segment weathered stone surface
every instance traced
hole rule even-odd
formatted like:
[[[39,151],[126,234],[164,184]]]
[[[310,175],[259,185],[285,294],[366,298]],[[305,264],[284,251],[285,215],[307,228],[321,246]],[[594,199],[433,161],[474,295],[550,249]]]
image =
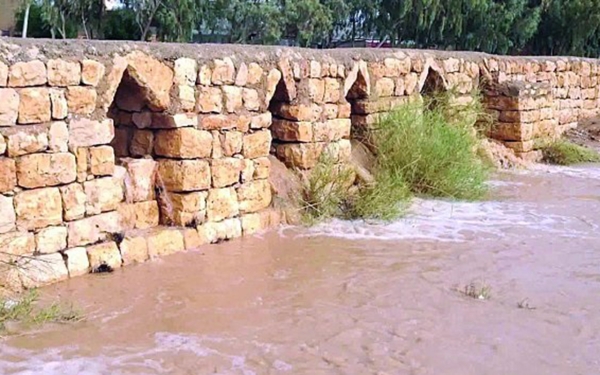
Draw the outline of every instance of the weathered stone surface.
[[[5,87],[8,83],[8,66],[2,62],[0,62],[0,87]]]
[[[211,80],[212,72],[211,68],[207,65],[202,65],[199,70],[197,82],[202,85],[203,85],[207,86],[211,84]]]
[[[199,116],[200,128],[206,130],[230,130],[235,129],[240,131],[245,132],[249,129],[250,121],[250,117],[243,115],[209,115],[205,116]]]
[[[57,153],[53,154],[36,154],[26,155],[19,158],[16,163],[17,171],[17,179],[18,185],[27,188],[33,188],[66,184],[75,181],[76,177],[76,166],[75,155],[68,153]]]
[[[66,61],[61,59],[52,59],[47,62],[48,85],[53,86],[57,86],[62,87],[79,85],[81,78],[81,66],[79,62]]]
[[[158,170],[158,174],[162,180],[167,190],[178,192],[194,191],[208,189],[211,185],[211,177],[209,163],[203,160],[174,160],[164,159],[159,161]]]
[[[246,214],[241,216],[241,221],[242,231],[244,235],[250,235],[255,233],[263,229],[261,224],[262,224],[260,215],[256,213]]]
[[[17,91],[13,89],[0,89],[0,103],[2,103],[2,106],[0,106],[0,126],[8,126],[16,124],[19,112],[19,104],[20,100]]]
[[[78,147],[86,147],[106,144],[110,143],[114,136],[114,132],[113,121],[110,119],[99,121],[90,120],[85,118],[80,118],[76,119],[72,119],[69,124],[69,146],[72,150]]]
[[[161,111],[167,109],[170,103],[170,90],[173,83],[174,72],[166,65],[152,57],[137,51],[130,54],[126,58],[129,64],[127,69],[130,77],[141,87],[145,89],[145,96],[149,108],[155,111]]]
[[[340,100],[341,94],[341,85],[339,81],[334,78],[325,78],[324,81],[325,83],[324,88],[324,92],[323,101],[327,103],[336,103]]]
[[[267,112],[262,114],[258,115],[252,117],[250,127],[252,129],[270,128],[272,121],[272,117],[271,112]]]
[[[109,177],[105,177],[83,182],[84,190],[86,197],[86,215],[95,215],[104,212],[116,210],[119,204],[123,199],[123,188],[116,178]]]
[[[15,229],[16,220],[16,216],[15,211],[13,204],[13,197],[8,197],[0,194],[0,233],[6,233],[11,231]]]
[[[227,186],[232,185],[239,182],[240,176],[241,164],[241,160],[236,158],[224,158],[220,159],[215,159],[211,161],[212,185],[218,188]]]
[[[254,166],[254,170],[253,179],[265,179],[269,177],[270,173],[271,162],[269,158],[267,157],[260,157],[262,158],[257,158],[253,160]]]
[[[197,111],[203,113],[221,113],[223,109],[223,98],[222,91],[217,87],[213,87],[199,86],[198,90]]]
[[[81,80],[83,84],[93,86],[97,86],[104,75],[105,71],[105,66],[99,62],[92,60],[86,59],[81,62]]]
[[[269,206],[271,202],[271,191],[269,182],[266,180],[255,180],[243,184],[237,189],[237,193],[239,202],[239,208],[242,213],[252,212],[256,212]]]
[[[89,148],[78,148],[75,150],[76,162],[76,167],[77,181],[82,182],[87,180],[88,174]]]
[[[320,79],[308,79],[308,88],[309,98],[316,103],[322,103],[325,90],[325,84],[324,80]]]
[[[164,224],[183,226],[187,226],[191,224],[198,224],[204,222],[206,218],[206,203],[207,191],[201,192],[179,193],[168,193],[165,198],[161,198],[160,204],[161,218]]]
[[[14,203],[17,220],[17,226],[29,230],[39,229],[62,223],[62,209],[61,196],[58,188],[44,188],[40,189],[30,190],[23,191],[17,194],[14,199]]]
[[[288,167],[293,167],[305,169],[309,169],[315,166],[317,163],[324,147],[323,143],[303,143],[293,144],[283,144],[277,145],[276,152],[278,159],[282,160]]]
[[[225,102],[225,108],[227,112],[232,113],[237,111],[242,108],[243,103],[242,96],[242,88],[235,86],[222,86]]]
[[[248,67],[243,61],[240,65],[240,67],[236,76],[235,82],[235,86],[239,86],[240,87],[245,86],[248,80]]]
[[[136,263],[141,263],[149,260],[148,248],[146,239],[143,234],[138,235],[125,236],[123,240],[119,245],[123,263],[125,265]]]
[[[211,189],[208,194],[207,201],[207,219],[210,221],[220,221],[226,218],[236,216],[239,212],[239,208],[236,191],[232,188],[221,188],[219,189]]]
[[[254,171],[254,164],[252,160],[250,159],[240,159],[241,165],[241,171],[239,181],[240,183],[244,183],[253,179]]]
[[[96,176],[109,176],[113,174],[115,166],[115,159],[114,155],[113,148],[109,146],[98,146],[96,147],[91,147],[89,150],[89,167],[92,174]]]
[[[89,115],[95,110],[97,97],[96,90],[93,88],[78,86],[68,87],[66,95],[68,108],[70,113],[76,114]]]
[[[182,111],[189,112],[193,111],[196,104],[195,91],[193,87],[191,86],[179,85],[177,88],[178,92],[179,102],[180,108]]]
[[[86,208],[85,209],[86,197],[82,185],[78,183],[73,183],[59,188],[61,196],[64,221],[69,221],[82,218],[85,214]]]
[[[81,246],[97,242],[98,241],[107,239],[111,235],[121,231],[121,226],[119,213],[115,211],[105,213],[70,222],[68,224],[68,247],[74,247]]]
[[[198,233],[197,229],[187,228],[183,229],[182,230],[182,234],[184,238],[184,243],[186,251],[187,250],[197,249],[199,247],[204,244],[201,239]]]
[[[314,125],[313,132],[314,141],[322,142],[326,142],[338,140],[344,138],[349,138],[351,129],[351,119],[331,119],[333,120],[328,120],[324,123],[319,123]]]
[[[8,80],[8,85],[11,87],[18,87],[37,86],[44,85],[47,81],[47,74],[46,67],[42,61],[36,60],[26,62],[19,62],[11,65]]]
[[[261,82],[262,77],[263,75],[263,71],[262,66],[261,68],[259,64],[253,62],[249,64],[248,68],[248,72],[247,83],[251,85],[255,85]]]
[[[51,253],[59,251],[65,249],[67,245],[67,228],[62,226],[56,226],[52,227],[48,227],[41,230],[35,235],[36,249],[37,253]]]
[[[59,89],[51,89],[49,90],[51,105],[51,115],[52,119],[61,120],[66,118],[68,114],[68,106],[66,98],[63,90]]]
[[[198,130],[194,128],[180,128],[171,130],[161,130],[156,133],[154,144],[154,150],[157,155],[168,157],[188,159],[199,158],[205,158],[210,157],[212,149],[212,136],[210,132],[203,130]]]
[[[128,202],[139,202],[153,200],[155,199],[155,193],[157,162],[151,159],[128,159],[121,159],[121,164],[126,168],[127,176],[125,179],[125,197]]]
[[[15,127],[0,129],[0,137],[4,136],[6,141],[8,156],[12,157],[16,157],[37,152],[45,151],[48,146],[48,128],[44,125],[31,125],[33,126],[21,127]]]
[[[156,228],[149,233],[147,237],[147,244],[149,257],[152,259],[158,256],[168,255],[185,250],[183,235],[181,233],[178,229]]]
[[[267,76],[267,88],[265,98],[265,104],[268,106],[275,93],[277,86],[281,79],[282,75],[280,71],[276,69],[271,69]]]
[[[382,97],[391,96],[394,94],[394,90],[395,84],[393,79],[389,78],[382,78],[378,80],[377,79],[375,86],[375,93],[378,97]]]
[[[244,88],[242,91],[242,97],[244,106],[247,110],[252,111],[259,111],[261,102],[258,91],[253,89]]]
[[[238,131],[228,131],[223,134],[219,135],[220,140],[220,144],[222,155],[227,156],[232,156],[241,152],[242,148],[243,140],[243,133]]]
[[[2,252],[0,254],[0,260],[7,261],[12,261],[17,260],[16,257],[27,255],[32,255],[35,251],[35,241],[34,234],[29,232],[11,232],[4,234],[0,234],[0,244],[2,248]]]
[[[272,134],[277,140],[297,142],[313,142],[313,124],[310,122],[299,122],[280,119],[275,119],[271,127]]]
[[[135,157],[139,157],[149,155],[151,155],[154,147],[154,133],[149,130],[139,130],[137,129],[133,131],[133,135],[131,139],[131,143],[129,147],[130,154]]]
[[[86,248],[91,269],[94,270],[103,265],[107,265],[113,268],[118,268],[122,266],[122,261],[120,253],[116,243],[111,241],[112,242],[108,242],[90,246]]]
[[[152,113],[151,128],[156,129],[170,129],[184,127],[196,126],[198,123],[198,119],[195,114],[185,113],[180,113],[172,115],[164,113]]]
[[[48,150],[51,152],[68,152],[68,143],[69,137],[68,128],[66,123],[62,121],[58,121],[50,124],[48,131]]]
[[[0,155],[4,155],[6,151],[6,142],[3,136],[0,136]]]
[[[64,280],[68,278],[68,272],[64,261],[61,254],[57,253],[52,254],[44,254],[22,262],[19,268],[20,279],[24,288],[34,288]]]
[[[8,158],[0,157],[0,193],[6,193],[13,190],[15,188],[17,180],[16,177],[16,164],[14,160]]]
[[[323,108],[316,104],[306,105],[301,104],[297,105],[291,105],[284,103],[277,103],[272,106],[272,111],[276,116],[284,118],[289,120],[300,121],[318,121],[320,118],[323,111]]]
[[[67,266],[69,277],[73,277],[80,276],[86,274],[90,272],[90,267],[88,255],[85,247],[78,247],[64,251],[63,253],[66,258],[65,262]]]
[[[159,224],[159,213],[158,202],[154,201],[150,201],[134,203],[133,205],[135,216],[135,222],[134,227],[138,229],[144,229],[154,227]]]
[[[213,222],[204,224],[212,227],[210,231],[214,233],[214,237],[216,241],[223,240],[228,240],[242,236],[242,231],[241,222],[239,218],[229,218],[231,219],[226,219],[220,222]],[[198,231],[200,235],[200,228]]]
[[[46,122],[50,121],[51,117],[51,106],[49,90],[45,88],[29,88],[27,89],[23,89],[18,92],[20,96],[18,122],[20,124],[28,124]]]
[[[271,142],[271,135],[270,131],[266,130],[257,131],[253,133],[249,134],[245,134],[243,137],[243,148],[242,153],[245,158],[255,158],[263,156],[268,156],[270,148]]]
[[[232,61],[229,57],[222,59],[214,59],[214,67],[212,71],[212,76],[211,80],[214,85],[233,84],[235,81],[235,69],[234,65]]]
[[[174,80],[175,84],[179,85],[183,85],[192,86],[195,84],[197,75],[197,64],[195,60],[188,58],[180,58],[175,60],[174,67]]]

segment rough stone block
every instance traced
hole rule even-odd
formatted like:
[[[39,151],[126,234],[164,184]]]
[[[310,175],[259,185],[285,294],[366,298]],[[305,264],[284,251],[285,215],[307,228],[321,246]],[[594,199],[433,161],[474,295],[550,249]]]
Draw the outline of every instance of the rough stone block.
[[[154,143],[154,150],[157,155],[168,157],[189,159],[196,158],[206,158],[210,157],[212,150],[212,136],[210,132],[203,130],[198,130],[194,128],[180,128],[171,130],[161,130],[156,133]]]
[[[76,119],[72,119],[69,124],[69,148],[74,149],[80,147],[86,147],[107,144],[111,142],[114,136],[114,132],[113,121],[110,119],[99,121],[90,120],[85,118],[80,118]]]
[[[8,83],[8,66],[2,62],[0,62],[0,87],[5,87]]]
[[[320,119],[323,109],[322,107],[316,104],[307,105],[301,104],[296,105],[292,105],[285,103],[275,103],[272,108],[272,113],[279,117],[281,117],[289,120],[300,121],[317,121]]]
[[[491,136],[496,139],[510,141],[523,141],[530,140],[534,137],[535,128],[534,124],[528,123],[495,123],[491,130]]]
[[[17,179],[16,178],[16,164],[14,160],[8,158],[0,157],[0,193],[6,193],[11,191],[15,188]]]
[[[134,78],[136,84],[143,88],[146,93],[147,104],[150,109],[154,111],[162,111],[168,109],[170,102],[170,90],[172,86],[174,73],[172,69],[165,64],[156,59],[141,52],[137,51],[127,54],[128,70],[130,77]]]
[[[89,148],[78,148],[75,150],[76,162],[76,166],[77,182],[83,182],[87,180],[88,174]]]
[[[217,241],[222,240],[228,240],[236,238],[241,237],[242,231],[241,222],[239,218],[231,218],[219,222],[207,223],[210,227],[211,225],[216,236]]]
[[[338,118],[350,118],[351,116],[352,109],[350,103],[342,103],[338,105]]]
[[[255,212],[268,207],[271,202],[271,190],[269,182],[266,180],[255,180],[243,184],[237,189],[237,193],[239,204],[239,208],[242,213]]]
[[[224,219],[235,216],[239,213],[239,208],[236,191],[232,188],[221,188],[219,189],[211,189],[208,194],[207,201],[207,219],[214,222],[223,220]]]
[[[116,243],[111,241],[112,242],[108,242],[90,246],[86,248],[91,269],[94,270],[103,265],[107,265],[113,268],[118,268],[122,266],[122,261],[120,253]]]
[[[260,157],[262,158],[257,158],[253,160],[254,166],[254,170],[253,179],[266,179],[269,177],[270,173],[271,162],[269,158],[270,157]]]
[[[303,143],[293,144],[283,144],[277,145],[276,150],[277,157],[285,163],[289,168],[294,167],[304,169],[308,169],[312,168],[316,165],[323,150],[324,146],[322,143]]]
[[[93,88],[78,86],[72,86],[67,89],[66,95],[69,112],[74,114],[89,115],[95,110],[96,106],[97,94],[95,89]]]
[[[20,90],[19,94],[20,96],[18,122],[20,124],[29,124],[47,122],[51,120],[51,106],[49,90],[45,88],[29,88]]]
[[[271,126],[272,120],[272,116],[270,112],[267,112],[262,114],[254,116],[251,119],[250,128],[253,129],[269,128]]]
[[[61,185],[76,181],[76,166],[75,155],[68,153],[56,153],[54,154],[33,154],[23,156],[18,159],[16,164],[18,185],[27,188],[32,188]]]
[[[174,80],[175,84],[179,85],[183,85],[192,86],[195,84],[197,75],[197,64],[195,60],[188,58],[180,58],[175,60],[174,67]]]
[[[205,115],[198,118],[200,124],[200,128],[206,130],[233,130],[233,129],[245,132],[249,129],[250,123],[250,117],[243,115]]]
[[[504,142],[504,145],[509,148],[514,150],[517,153],[522,153],[532,151],[534,147],[534,141],[532,140],[528,140],[530,141],[526,141]]]
[[[265,98],[265,103],[268,107],[276,91],[276,89],[282,77],[282,73],[276,69],[271,69],[267,76],[267,86]]]
[[[47,74],[46,67],[42,61],[37,60],[26,62],[19,62],[11,65],[8,80],[8,85],[11,87],[17,87],[38,86],[46,84],[47,80]]]
[[[383,97],[392,96],[394,93],[395,83],[393,79],[389,78],[380,78],[380,79],[376,81],[375,88],[375,94],[379,97]]]
[[[186,228],[182,230],[182,234],[184,238],[184,243],[186,251],[187,250],[197,249],[199,247],[204,244],[201,239],[196,228]]]
[[[119,245],[120,250],[124,266],[135,263],[141,263],[149,260],[148,248],[146,239],[143,234],[138,235],[127,235]]]
[[[57,121],[50,124],[48,131],[48,150],[51,152],[68,152],[68,141],[69,137],[68,128],[65,122],[61,121]]]
[[[158,256],[168,255],[185,250],[183,235],[181,233],[178,229],[157,228],[148,233],[147,240],[148,252],[150,259],[155,258]]]
[[[126,168],[127,176],[125,179],[125,197],[128,202],[135,202],[150,201],[155,199],[155,193],[157,162],[151,159],[122,159],[121,164]]]
[[[206,217],[206,204],[207,192],[192,192],[190,193],[167,193],[166,197],[162,198],[160,204],[161,217],[165,224],[183,226],[187,226],[194,223],[198,224],[204,222]]]
[[[245,86],[248,80],[248,67],[245,63],[241,62],[240,67],[236,76],[235,82],[235,86],[241,86],[239,87]]]
[[[119,204],[123,199],[123,188],[116,178],[110,177],[104,177],[84,182],[83,184],[86,197],[86,215],[95,215],[104,212],[116,210]]]
[[[223,109],[223,100],[222,91],[217,87],[213,87],[199,86],[198,91],[197,110],[201,113],[221,113]]]
[[[334,119],[332,120],[328,120],[324,123],[320,123],[314,124],[313,133],[314,136],[313,141],[324,142],[336,141],[343,138],[349,138],[351,129],[351,119]]]
[[[48,127],[44,125],[31,125],[33,126],[21,127],[15,127],[0,129],[0,137],[4,136],[6,141],[8,156],[15,157],[38,152],[45,151],[48,146]]]
[[[19,268],[20,279],[24,288],[34,288],[68,279],[68,272],[64,261],[60,253],[54,253],[52,254],[44,254],[22,262]]]
[[[70,221],[83,218],[86,210],[85,205],[87,199],[81,184],[77,183],[75,183],[68,185],[59,187],[61,197],[64,221]]]
[[[62,226],[55,226],[51,227],[48,227],[41,230],[35,235],[36,249],[37,253],[52,253],[57,252],[66,248],[67,246],[67,228]]]
[[[230,58],[227,57],[223,59],[214,59],[214,67],[212,71],[212,76],[211,80],[214,85],[233,84],[235,81],[235,68],[233,62]]]
[[[235,86],[222,86],[225,102],[225,108],[227,112],[232,113],[237,111],[242,108],[243,104],[242,95],[242,88]]]
[[[325,81],[321,79],[316,79],[312,78],[308,80],[308,90],[309,98],[316,103],[322,103],[325,90]]]
[[[41,189],[29,190],[23,191],[17,194],[14,199],[14,203],[17,220],[17,226],[29,230],[41,229],[49,226],[62,224],[62,209],[61,196],[58,188],[43,188]]]
[[[115,211],[97,215],[74,221],[68,223],[68,247],[74,247],[81,246],[107,239],[111,235],[121,231],[121,225],[119,213]]]
[[[266,130],[257,131],[253,133],[249,134],[244,134],[243,139],[243,146],[242,153],[245,158],[249,158],[251,159],[263,156],[268,156],[271,144],[271,132],[265,129]]]
[[[333,78],[325,78],[324,94],[323,101],[327,103],[336,103],[340,100],[341,94],[341,84],[337,79]]]
[[[211,81],[212,71],[210,67],[206,65],[202,65],[199,70],[197,82],[201,84],[202,85],[210,85]]]
[[[137,229],[145,229],[153,227],[158,226],[159,222],[159,215],[158,202],[154,201],[150,201],[134,203],[133,205],[135,216],[135,222],[134,227]]]
[[[313,124],[310,122],[299,122],[280,119],[274,119],[271,128],[272,133],[275,139],[283,141],[300,142],[313,142]]]
[[[131,139],[131,143],[129,146],[129,151],[132,156],[136,157],[140,157],[148,155],[151,155],[154,147],[154,133],[149,130],[139,130],[137,129],[133,131],[133,135]]]
[[[229,131],[217,136],[220,140],[220,144],[222,155],[227,156],[232,156],[241,152],[242,148],[243,140],[243,133],[238,131]]]
[[[241,168],[241,172],[239,180],[240,184],[245,182],[250,181],[253,179],[254,171],[254,164],[252,160],[250,159],[240,159]]]
[[[11,231],[15,229],[16,219],[16,215],[15,210],[13,204],[13,197],[8,197],[0,194],[0,233],[6,233]]]
[[[259,64],[253,62],[249,64],[248,68],[248,72],[247,83],[251,85],[255,85],[261,82],[262,77],[264,72],[262,68]]]
[[[239,182],[240,178],[241,164],[241,160],[236,158],[224,158],[222,159],[215,159],[211,161],[212,185],[217,188],[229,186]]]
[[[10,126],[16,124],[19,112],[19,101],[20,103],[19,95],[16,90],[3,88],[0,91],[0,103],[2,103],[2,106],[0,106],[0,126]]]
[[[250,235],[255,233],[263,229],[261,223],[261,216],[257,213],[246,214],[241,216],[241,221],[242,231],[244,235]]]
[[[137,128],[142,129],[147,128],[152,126],[152,113],[146,110],[142,112],[136,112],[132,114],[131,119],[133,123]]]
[[[177,88],[178,92],[179,102],[180,108],[182,111],[189,112],[193,111],[196,104],[195,89],[191,86],[179,85]]]
[[[112,146],[98,146],[89,148],[89,167],[92,174],[96,176],[109,176],[114,173],[115,165],[115,158]]]
[[[47,62],[48,85],[53,86],[57,86],[62,87],[79,85],[81,78],[81,66],[79,62],[66,61],[61,59],[52,59]]]
[[[195,127],[198,123],[198,119],[195,114],[185,113],[172,114],[160,113],[152,113],[151,124],[151,128],[156,129],[171,129],[183,127]]]
[[[334,119],[338,117],[338,105],[329,103],[324,105],[323,114],[326,119]]]
[[[245,108],[250,111],[257,111],[260,109],[261,101],[257,90],[253,89],[244,88],[242,92],[243,103]]]
[[[93,86],[97,86],[104,75],[105,71],[105,66],[99,62],[92,60],[86,59],[81,62],[82,68],[81,73],[82,83],[86,85]]]
[[[70,249],[64,251],[63,254],[66,258],[66,263],[69,275],[69,277],[73,277],[80,276],[86,274],[90,272],[90,265],[88,255],[85,247],[79,247]]]
[[[209,162],[202,160],[174,160],[164,159],[159,161],[158,170],[158,174],[167,190],[171,191],[180,192],[203,190],[208,189],[211,185],[211,176]]]

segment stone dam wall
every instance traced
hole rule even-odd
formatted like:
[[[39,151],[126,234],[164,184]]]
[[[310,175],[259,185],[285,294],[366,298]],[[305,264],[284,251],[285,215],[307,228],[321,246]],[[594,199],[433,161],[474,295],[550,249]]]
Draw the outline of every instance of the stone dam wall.
[[[456,52],[399,50],[318,50],[251,46],[155,44],[120,42],[0,40],[0,260],[20,265],[3,270],[5,282],[12,286],[32,287],[88,273],[105,263],[113,268],[255,232],[279,223],[278,212],[272,208],[272,190],[269,182],[271,154],[291,168],[311,169],[324,150],[341,162],[350,159],[351,137],[360,137],[379,117],[396,106],[435,91],[450,90],[457,104],[473,101],[473,93],[479,89],[495,123],[488,134],[527,159],[539,158],[532,145],[537,137],[556,137],[582,119],[598,115],[600,60],[558,57],[520,58]]]

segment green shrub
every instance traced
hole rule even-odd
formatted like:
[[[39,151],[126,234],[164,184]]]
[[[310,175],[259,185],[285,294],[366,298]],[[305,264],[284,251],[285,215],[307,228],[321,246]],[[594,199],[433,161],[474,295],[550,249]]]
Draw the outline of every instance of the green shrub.
[[[558,140],[542,142],[538,145],[543,154],[543,160],[546,162],[551,164],[566,165],[589,162],[600,162],[600,155],[595,150],[585,147],[576,144],[564,139],[560,139]]]

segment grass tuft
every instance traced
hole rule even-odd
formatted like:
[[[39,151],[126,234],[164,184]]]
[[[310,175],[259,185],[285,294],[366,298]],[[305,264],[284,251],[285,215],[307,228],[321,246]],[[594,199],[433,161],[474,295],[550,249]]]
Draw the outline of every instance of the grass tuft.
[[[600,154],[594,150],[574,143],[564,139],[560,139],[556,140],[540,142],[539,148],[542,152],[544,161],[551,164],[564,165],[569,165],[590,162],[600,162]]]
[[[474,282],[471,282],[465,286],[462,292],[465,296],[475,299],[482,300],[487,300],[491,298],[491,287],[484,283],[479,285]]]

